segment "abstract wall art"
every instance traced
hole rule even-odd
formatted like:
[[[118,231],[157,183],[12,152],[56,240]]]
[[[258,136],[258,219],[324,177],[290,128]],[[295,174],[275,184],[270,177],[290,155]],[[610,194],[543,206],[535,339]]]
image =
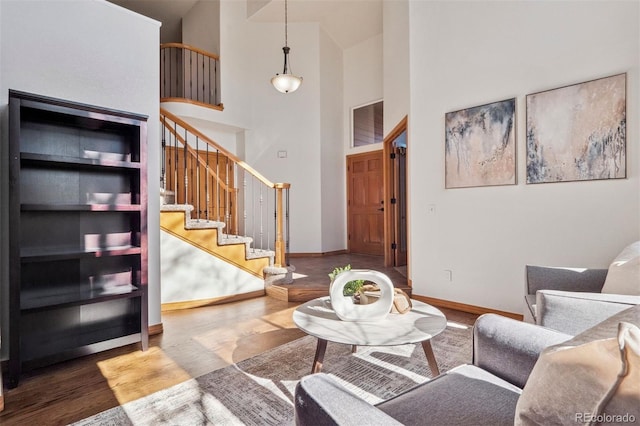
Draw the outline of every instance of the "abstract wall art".
[[[515,98],[451,112],[445,114],[445,188],[457,188],[516,184],[516,169],[515,118],[516,99]]]
[[[526,100],[526,148],[527,152],[526,167],[527,183],[542,183],[626,178],[626,73],[612,76],[551,90],[527,95]]]

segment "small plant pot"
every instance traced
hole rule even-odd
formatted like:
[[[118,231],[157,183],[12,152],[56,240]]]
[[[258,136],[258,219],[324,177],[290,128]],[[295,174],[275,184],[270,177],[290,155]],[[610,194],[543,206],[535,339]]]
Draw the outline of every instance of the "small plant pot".
[[[389,313],[393,304],[394,294],[394,288],[390,279],[384,274],[377,271],[369,270],[350,270],[341,273],[335,277],[330,289],[331,304],[337,316],[344,321],[378,321],[384,319]],[[343,293],[346,284],[355,280],[363,280],[370,281],[378,285],[380,289],[380,296],[376,303],[366,304],[355,304],[353,297],[345,297]]]

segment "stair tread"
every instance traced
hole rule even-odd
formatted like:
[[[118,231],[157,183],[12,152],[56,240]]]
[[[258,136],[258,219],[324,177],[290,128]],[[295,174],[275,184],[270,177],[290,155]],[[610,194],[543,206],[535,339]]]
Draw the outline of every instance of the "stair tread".
[[[191,219],[186,222],[185,227],[187,229],[221,229],[225,227],[225,225],[223,222],[203,220]]]
[[[249,246],[254,240],[253,238],[239,235],[226,234],[221,231],[226,227],[224,222],[201,219],[192,219],[190,216],[193,206],[189,205],[182,205],[173,204],[169,205],[161,205],[161,212],[181,212],[185,214],[185,219],[184,230],[195,230],[216,229],[218,237],[216,242],[218,246],[228,246],[236,244],[245,244],[245,259],[249,260],[265,258],[269,258],[269,265],[272,265],[275,257],[275,251],[255,248]]]

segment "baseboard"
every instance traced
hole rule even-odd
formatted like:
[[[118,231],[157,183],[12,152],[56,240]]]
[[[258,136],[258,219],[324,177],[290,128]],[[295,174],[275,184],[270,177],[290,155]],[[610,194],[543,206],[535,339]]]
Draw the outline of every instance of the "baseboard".
[[[273,286],[268,286],[266,289],[266,295],[275,299],[287,302],[288,300],[288,290],[285,288],[281,286],[277,285],[271,285]]]
[[[291,258],[312,257],[319,257],[335,255],[346,254],[349,252],[345,249],[341,250],[339,250],[327,252],[313,253],[290,253],[287,255]]]
[[[163,333],[163,324],[161,323],[157,324],[155,324],[148,327],[148,332],[149,336],[151,336],[161,334]]]
[[[494,309],[477,306],[435,298],[413,294],[412,298],[437,307],[441,307],[479,315],[487,313],[492,313],[500,315],[521,321],[523,320],[523,315]]]
[[[252,292],[244,293],[236,295],[219,297],[215,298],[189,301],[166,303],[161,304],[161,312],[177,310],[189,309],[233,302],[265,296],[265,290],[258,290]]]

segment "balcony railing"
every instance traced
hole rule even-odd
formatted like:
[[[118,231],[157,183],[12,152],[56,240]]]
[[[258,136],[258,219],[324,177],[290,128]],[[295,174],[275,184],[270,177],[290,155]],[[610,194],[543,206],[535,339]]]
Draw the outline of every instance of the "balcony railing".
[[[212,53],[182,43],[167,43],[160,46],[160,92],[161,102],[188,102],[211,108],[222,110],[224,105],[220,102],[219,85],[219,57]]]
[[[284,267],[288,265],[289,230],[289,183],[272,183],[244,162],[218,145],[208,137],[178,117],[161,108],[160,118],[162,125],[161,187],[165,198],[165,204],[189,204],[193,206],[192,218],[202,220],[224,222],[224,237],[244,236],[252,238],[251,250],[270,250],[275,252],[274,266]]]

